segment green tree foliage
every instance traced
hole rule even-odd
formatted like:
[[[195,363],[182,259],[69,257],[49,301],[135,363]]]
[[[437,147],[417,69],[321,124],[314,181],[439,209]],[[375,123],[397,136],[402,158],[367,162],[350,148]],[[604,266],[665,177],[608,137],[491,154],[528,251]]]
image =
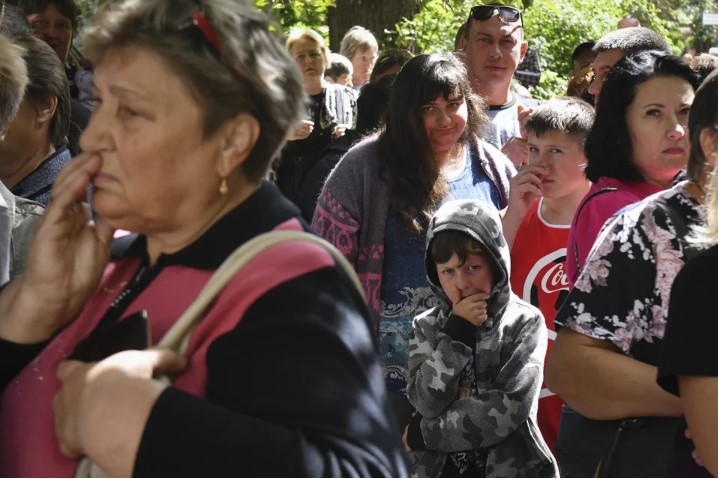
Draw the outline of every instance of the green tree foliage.
[[[284,32],[287,32],[294,28],[311,28],[319,32],[328,41],[329,30],[327,23],[327,9],[336,5],[334,0],[253,0],[255,5],[262,10],[274,17],[278,22]]]
[[[430,53],[452,51],[454,47],[454,37],[460,26],[465,20],[466,2],[462,0],[429,0],[423,3],[422,8],[413,19],[405,19],[395,26],[396,36],[395,47],[404,48],[416,53]]]
[[[713,29],[698,28],[702,11],[710,11],[711,0],[620,0],[598,1],[574,0],[533,0],[525,2],[512,1],[504,2],[524,9],[525,35],[531,45],[539,51],[543,71],[540,85],[533,90],[534,97],[545,99],[564,94],[572,72],[571,55],[575,47],[583,41],[599,38],[616,27],[617,21],[624,15],[631,13],[639,19],[643,25],[653,29],[666,37],[675,54],[681,53],[686,47],[681,25],[690,25],[694,31],[700,31],[704,38],[712,38]],[[416,51],[427,52],[448,51],[453,49],[455,33],[467,16],[470,9],[476,2],[461,0],[431,0],[424,3],[423,8],[413,19],[406,19],[396,26],[399,36],[399,43]]]
[[[715,28],[702,26],[702,13],[715,11],[714,0],[511,0],[502,2],[524,9],[526,39],[539,51],[543,71],[541,84],[532,91],[536,97],[544,99],[563,94],[572,70],[570,57],[575,46],[588,39],[597,39],[614,28],[620,16],[631,13],[639,19],[643,25],[653,29],[665,36],[677,55],[692,45],[705,52],[713,44],[715,37]],[[385,25],[382,48],[395,47],[407,48],[415,53],[428,53],[454,50],[455,35],[460,25],[465,21],[472,6],[478,3],[474,0],[419,0],[417,12],[412,18],[405,18],[395,25]],[[312,27],[329,40],[328,10],[336,5],[336,0],[252,0],[257,7],[275,17],[284,32],[296,27]],[[84,13],[93,12],[104,0],[77,0]],[[398,2],[407,0],[352,0],[366,3],[376,2],[377,10],[385,1]],[[356,24],[362,24],[362,18],[356,18]]]

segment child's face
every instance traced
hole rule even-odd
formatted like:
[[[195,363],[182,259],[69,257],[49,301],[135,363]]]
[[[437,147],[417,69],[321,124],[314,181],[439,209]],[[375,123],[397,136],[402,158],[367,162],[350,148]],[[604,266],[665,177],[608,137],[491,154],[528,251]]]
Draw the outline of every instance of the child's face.
[[[528,138],[529,158],[529,164],[544,166],[549,171],[548,175],[542,178],[542,193],[545,198],[556,199],[566,197],[579,190],[584,191],[588,181],[584,175],[584,169],[587,161],[580,141],[569,135],[558,131],[548,131],[539,136],[530,131]]]
[[[459,257],[455,252],[447,262],[436,264],[438,279],[443,290],[453,304],[457,303],[468,296],[480,293],[490,294],[494,284],[493,269],[490,261],[481,254],[473,253],[468,253],[464,264],[460,264]]]

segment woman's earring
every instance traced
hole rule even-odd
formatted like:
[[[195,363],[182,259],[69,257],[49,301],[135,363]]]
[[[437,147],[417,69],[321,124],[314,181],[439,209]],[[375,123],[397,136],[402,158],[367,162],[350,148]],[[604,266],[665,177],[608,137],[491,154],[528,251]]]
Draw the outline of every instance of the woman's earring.
[[[228,193],[228,188],[227,181],[226,177],[222,177],[221,180],[219,187],[219,193],[224,196]]]

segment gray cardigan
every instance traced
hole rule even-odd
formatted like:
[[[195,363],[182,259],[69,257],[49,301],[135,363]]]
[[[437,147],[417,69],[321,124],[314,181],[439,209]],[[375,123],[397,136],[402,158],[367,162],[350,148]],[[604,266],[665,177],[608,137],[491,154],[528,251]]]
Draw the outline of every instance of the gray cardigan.
[[[340,161],[327,179],[321,193],[313,216],[312,227],[314,231],[338,248],[352,263],[363,285],[369,306],[379,317],[383,265],[385,232],[390,205],[390,188],[386,180],[382,177],[381,164],[378,153],[378,136],[373,136],[352,147]],[[479,162],[482,169],[499,191],[501,210],[507,206],[509,194],[509,180],[517,173],[511,161],[497,149],[474,135],[469,141],[472,159]]]

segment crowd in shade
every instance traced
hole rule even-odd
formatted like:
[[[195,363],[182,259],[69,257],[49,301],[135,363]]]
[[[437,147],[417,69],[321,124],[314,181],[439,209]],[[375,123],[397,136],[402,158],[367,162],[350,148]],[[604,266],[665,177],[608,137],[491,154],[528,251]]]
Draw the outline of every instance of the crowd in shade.
[[[452,51],[427,54],[383,48],[369,29],[357,24],[346,31],[336,52],[330,51],[320,29],[304,27],[284,32],[248,0],[117,0],[88,15],[80,38],[80,10],[73,0],[2,1],[0,38],[0,477],[327,477],[710,477],[718,474],[718,373],[710,352],[718,334],[711,311],[718,247],[718,58],[707,51],[674,56],[665,39],[628,12],[601,38],[582,38],[571,54],[572,73],[565,95],[544,101],[531,97],[542,76],[541,52],[522,27],[533,20],[511,5],[483,4],[467,9]]]

